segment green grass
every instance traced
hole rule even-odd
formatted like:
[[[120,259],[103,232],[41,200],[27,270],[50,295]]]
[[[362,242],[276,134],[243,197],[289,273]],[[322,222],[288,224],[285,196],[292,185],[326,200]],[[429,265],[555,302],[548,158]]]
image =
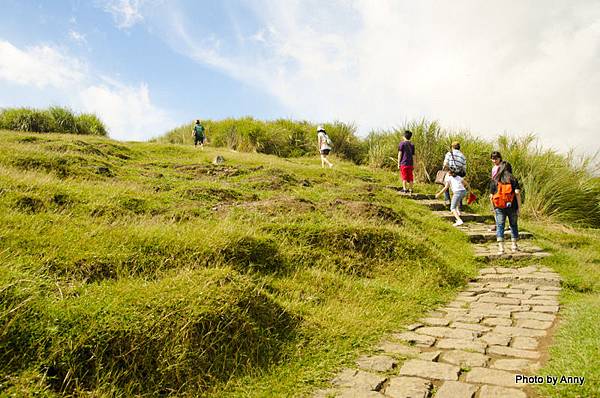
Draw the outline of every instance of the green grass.
[[[301,396],[325,385],[336,372],[370,349],[380,338],[451,298],[478,269],[466,237],[413,201],[402,198],[389,186],[399,184],[395,171],[362,166],[334,157],[334,169],[322,169],[317,156],[283,157],[210,147],[203,151],[188,145],[161,143],[120,143],[102,137],[0,132],[0,392],[2,396],[100,396]],[[596,329],[585,326],[594,320],[600,286],[597,265],[600,257],[597,231],[530,221],[525,226],[536,234],[539,243],[555,254],[542,262],[560,272],[565,281],[565,315],[548,368],[555,372],[574,369],[589,377],[588,392],[595,389],[594,349],[561,350],[573,336],[594,340]],[[226,159],[222,166],[210,163],[218,153]],[[417,191],[431,192],[432,186],[417,184]],[[569,368],[569,362],[584,357],[578,367]]]
[[[550,356],[548,362],[536,374],[544,376],[548,375],[559,376],[585,376],[585,384],[581,386],[561,384],[556,386],[544,385],[535,386],[542,397],[600,397],[600,372],[597,365],[600,354],[600,331],[597,327],[600,323],[600,230],[574,228],[562,225],[550,225],[546,223],[530,222],[525,226],[535,234],[537,242],[554,255],[543,259],[542,263],[556,270],[563,278],[563,291],[560,296],[561,308],[559,315],[559,326],[549,349]]]
[[[335,159],[335,169],[322,169],[317,157],[283,159],[275,156],[208,148],[204,151],[183,145],[148,143],[118,143],[101,137],[1,132],[0,170],[0,391],[15,395],[58,395],[129,396],[223,394],[234,396],[299,395],[325,383],[334,372],[390,331],[449,298],[476,270],[466,238],[410,200],[402,199],[388,185],[398,184],[396,175]],[[223,166],[210,163],[218,153],[226,157]]]

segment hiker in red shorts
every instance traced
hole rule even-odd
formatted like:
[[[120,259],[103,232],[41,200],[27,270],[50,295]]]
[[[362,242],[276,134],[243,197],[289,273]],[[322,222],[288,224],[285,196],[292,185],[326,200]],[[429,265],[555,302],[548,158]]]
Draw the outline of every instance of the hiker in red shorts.
[[[412,132],[407,129],[404,133],[404,140],[398,145],[398,166],[402,180],[402,188],[400,192],[412,194],[414,177],[413,173],[414,167],[414,162],[415,146],[410,140],[412,136]]]

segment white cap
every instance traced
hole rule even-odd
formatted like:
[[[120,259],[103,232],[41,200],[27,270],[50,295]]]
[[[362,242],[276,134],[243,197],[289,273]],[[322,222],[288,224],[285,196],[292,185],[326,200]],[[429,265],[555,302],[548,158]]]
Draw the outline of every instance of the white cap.
[[[323,126],[321,125],[320,124],[317,128],[317,132],[318,132],[322,131],[325,132],[325,130]]]

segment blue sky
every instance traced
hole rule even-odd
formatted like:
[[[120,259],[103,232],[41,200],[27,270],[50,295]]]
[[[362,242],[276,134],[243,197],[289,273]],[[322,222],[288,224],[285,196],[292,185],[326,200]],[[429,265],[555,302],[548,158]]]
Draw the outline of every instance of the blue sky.
[[[0,7],[0,107],[66,105],[77,111],[96,112],[108,124],[112,138],[141,141],[196,118],[216,119],[249,115],[262,119],[283,118],[306,119],[318,122],[337,120],[356,123],[361,135],[375,129],[396,127],[405,120],[428,118],[452,129],[467,129],[478,135],[491,138],[503,133],[518,135],[534,132],[543,144],[563,151],[570,147],[588,154],[600,150],[600,3],[594,0],[539,2],[458,0],[453,2],[385,0],[235,0],[213,1],[153,0],[66,0],[60,1],[2,0]]]

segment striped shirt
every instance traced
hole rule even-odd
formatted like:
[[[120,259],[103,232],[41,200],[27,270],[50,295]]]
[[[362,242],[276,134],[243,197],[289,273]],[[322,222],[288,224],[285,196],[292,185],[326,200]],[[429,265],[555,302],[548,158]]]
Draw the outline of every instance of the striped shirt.
[[[447,152],[444,159],[444,165],[448,166],[448,168],[453,169],[466,171],[466,165],[467,163],[466,158],[460,150],[456,149],[452,149],[452,152]]]

